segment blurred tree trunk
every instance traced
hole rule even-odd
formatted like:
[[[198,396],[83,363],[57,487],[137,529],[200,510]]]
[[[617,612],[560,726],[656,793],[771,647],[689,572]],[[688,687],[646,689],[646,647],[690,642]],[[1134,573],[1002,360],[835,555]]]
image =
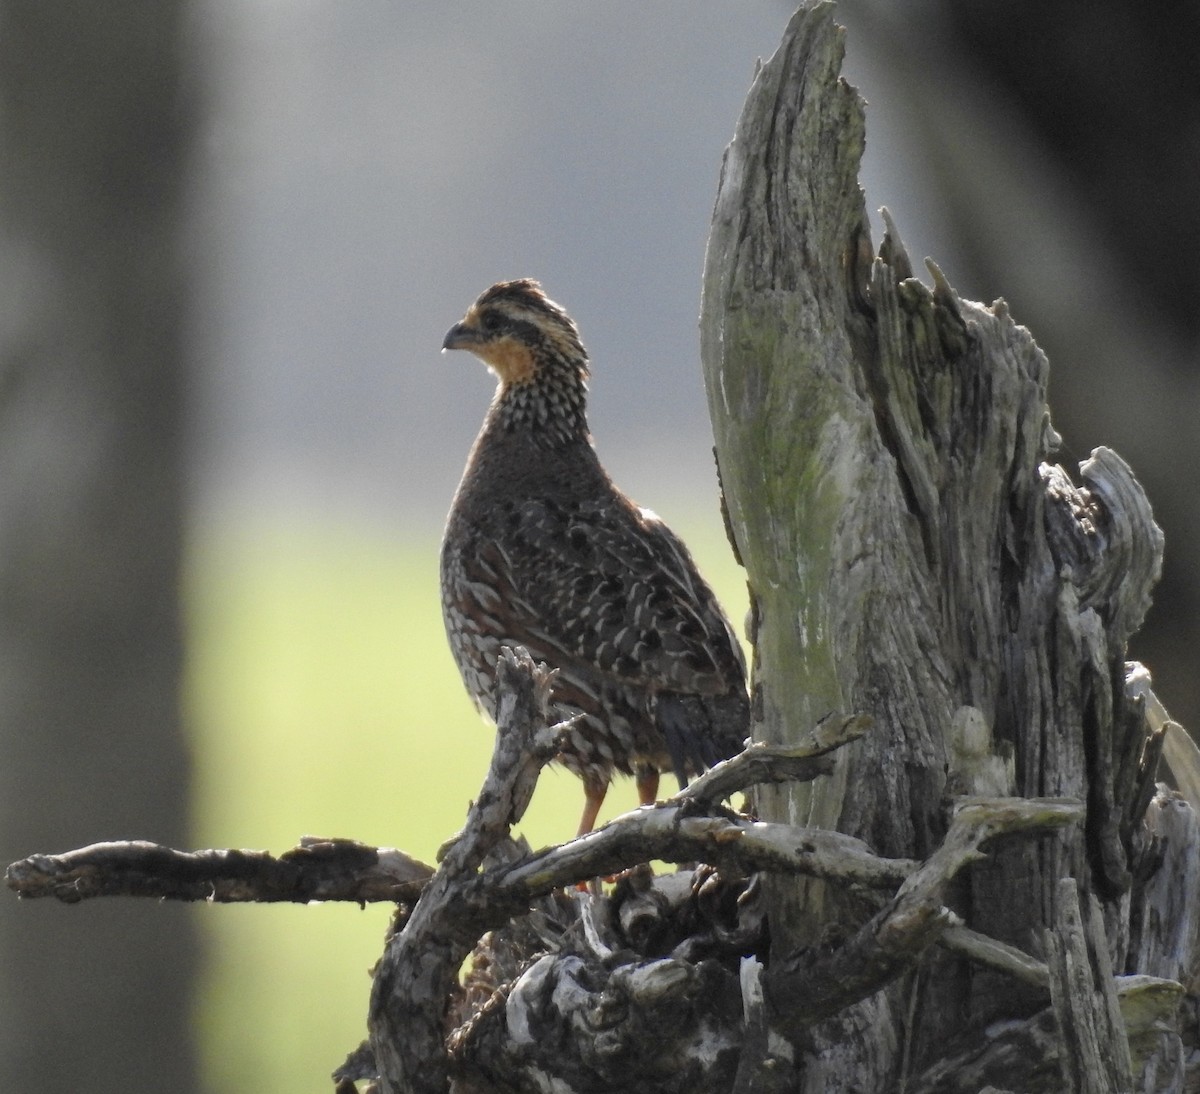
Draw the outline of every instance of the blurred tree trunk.
[[[732,537],[746,566],[751,597],[755,739],[792,744],[828,710],[865,711],[876,718],[876,730],[840,753],[834,778],[761,792],[759,810],[766,819],[834,829],[865,839],[879,854],[927,859],[945,836],[949,803],[959,795],[1072,796],[1089,805],[1084,828],[996,849],[961,878],[946,902],[970,927],[1065,970],[1064,939],[1092,931],[1082,961],[1095,965],[1098,1029],[1117,1004],[1098,962],[1130,974],[1164,969],[1188,983],[1196,961],[1196,941],[1178,913],[1156,942],[1173,960],[1150,959],[1143,930],[1164,913],[1144,884],[1157,860],[1143,825],[1155,762],[1140,709],[1125,696],[1125,647],[1144,617],[1161,565],[1162,540],[1141,489],[1121,459],[1102,449],[1081,467],[1085,490],[1048,461],[1058,445],[1046,411],[1047,359],[1001,301],[989,308],[962,301],[934,267],[932,291],[917,279],[893,226],[874,256],[857,172],[864,141],[863,101],[839,77],[843,42],[826,3],[797,12],[778,53],[759,71],[724,163],[705,271],[702,350]],[[1073,1089],[1067,1059],[1080,1024],[1063,1007],[1078,994],[1060,983],[1052,1009],[1042,989],[935,950],[877,994],[808,1029],[801,1038],[796,1081],[803,1090],[976,1090],[990,1082],[1023,1090]],[[804,967],[871,915],[868,903],[821,883],[777,881],[771,907],[773,965]],[[1097,1062],[1078,1050],[1102,1078],[1077,1089],[1128,1089],[1129,1060]],[[1023,1048],[998,1056],[985,1031],[999,1018],[1022,1030]],[[1159,1046],[1158,1079],[1179,1056],[1178,1038]],[[947,1066],[953,1060],[991,1060],[991,1070]],[[1030,1048],[1047,1020],[1051,1047]],[[1170,855],[1196,854],[1176,833]],[[1092,1037],[1105,1052],[1125,1037]],[[775,997],[780,1016],[797,1001]]]
[[[105,837],[139,836],[183,844],[187,820],[188,760],[180,719],[180,578],[185,279],[182,240],[187,141],[193,124],[185,81],[184,3],[170,0],[148,4],[15,1],[0,5],[0,260],[4,273],[0,317],[0,834],[9,860],[34,848],[67,848]],[[0,901],[0,1090],[78,1091],[195,1090],[188,987],[195,964],[195,932],[186,908],[121,902],[70,908],[21,905]]]

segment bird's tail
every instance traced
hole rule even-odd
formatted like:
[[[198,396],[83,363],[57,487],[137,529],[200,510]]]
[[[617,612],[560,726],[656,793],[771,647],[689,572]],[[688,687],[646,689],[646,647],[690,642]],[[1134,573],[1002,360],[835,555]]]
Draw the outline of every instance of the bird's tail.
[[[656,722],[663,735],[675,774],[681,789],[687,786],[688,778],[741,751],[749,730],[749,707],[746,695],[734,692],[719,696],[682,695],[673,693],[659,694],[656,708]]]

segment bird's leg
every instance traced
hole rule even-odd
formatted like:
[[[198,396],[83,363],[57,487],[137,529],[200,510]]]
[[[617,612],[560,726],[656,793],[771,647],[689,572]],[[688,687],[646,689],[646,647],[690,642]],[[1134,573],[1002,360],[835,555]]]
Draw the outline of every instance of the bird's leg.
[[[585,804],[577,835],[582,836],[591,832],[594,828],[601,807],[605,799],[608,787],[608,783],[601,783],[584,780]]]
[[[643,806],[656,804],[659,785],[659,772],[654,767],[642,766],[637,769],[635,779],[639,800],[639,804]]]
[[[594,828],[597,817],[606,795],[608,787],[607,782],[597,782],[584,778],[585,804],[577,835],[582,836],[591,832]],[[589,892],[594,896],[600,895],[599,881],[594,880],[590,883],[581,881],[577,883],[576,889],[581,892]]]

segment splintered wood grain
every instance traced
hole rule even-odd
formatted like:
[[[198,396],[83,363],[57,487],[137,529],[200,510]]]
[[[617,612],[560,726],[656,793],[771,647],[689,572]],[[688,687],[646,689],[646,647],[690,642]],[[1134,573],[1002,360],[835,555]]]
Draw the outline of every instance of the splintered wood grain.
[[[876,719],[875,730],[838,754],[833,777],[760,792],[763,818],[835,828],[863,839],[880,854],[926,858],[945,834],[947,797],[964,792],[1076,797],[1089,803],[1088,823],[1080,829],[996,848],[947,898],[970,927],[1029,952],[1060,919],[1058,881],[1072,875],[1103,898],[1112,952],[1125,964],[1130,896],[1147,844],[1131,803],[1139,798],[1147,724],[1124,696],[1125,645],[1141,623],[1160,572],[1163,543],[1142,487],[1118,455],[1100,447],[1078,470],[1059,467],[1047,402],[1048,359],[1002,300],[986,306],[961,299],[934,262],[920,281],[891,218],[876,256],[857,179],[864,138],[862,100],[839,74],[843,43],[829,5],[814,4],[798,12],[778,53],[760,68],[725,157],[706,261],[701,324],[702,356],[731,535],[746,568],[751,600],[755,740],[786,745],[826,710],[860,710]],[[846,1043],[848,1015],[815,1030],[806,1089],[886,1089],[899,1070],[929,1067],[948,1041],[995,1018],[1033,1013],[1032,987],[945,960],[922,987],[898,983],[870,1006],[874,1033]],[[820,882],[787,880],[771,885],[775,954],[785,959],[853,931],[868,912]]]

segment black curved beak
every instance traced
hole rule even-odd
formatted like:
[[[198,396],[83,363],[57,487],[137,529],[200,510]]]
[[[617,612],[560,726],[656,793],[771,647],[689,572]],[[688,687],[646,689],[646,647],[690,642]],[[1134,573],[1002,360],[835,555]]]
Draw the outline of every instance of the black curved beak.
[[[480,341],[480,336],[478,331],[460,322],[451,327],[444,337],[442,350],[463,349],[468,349]]]

